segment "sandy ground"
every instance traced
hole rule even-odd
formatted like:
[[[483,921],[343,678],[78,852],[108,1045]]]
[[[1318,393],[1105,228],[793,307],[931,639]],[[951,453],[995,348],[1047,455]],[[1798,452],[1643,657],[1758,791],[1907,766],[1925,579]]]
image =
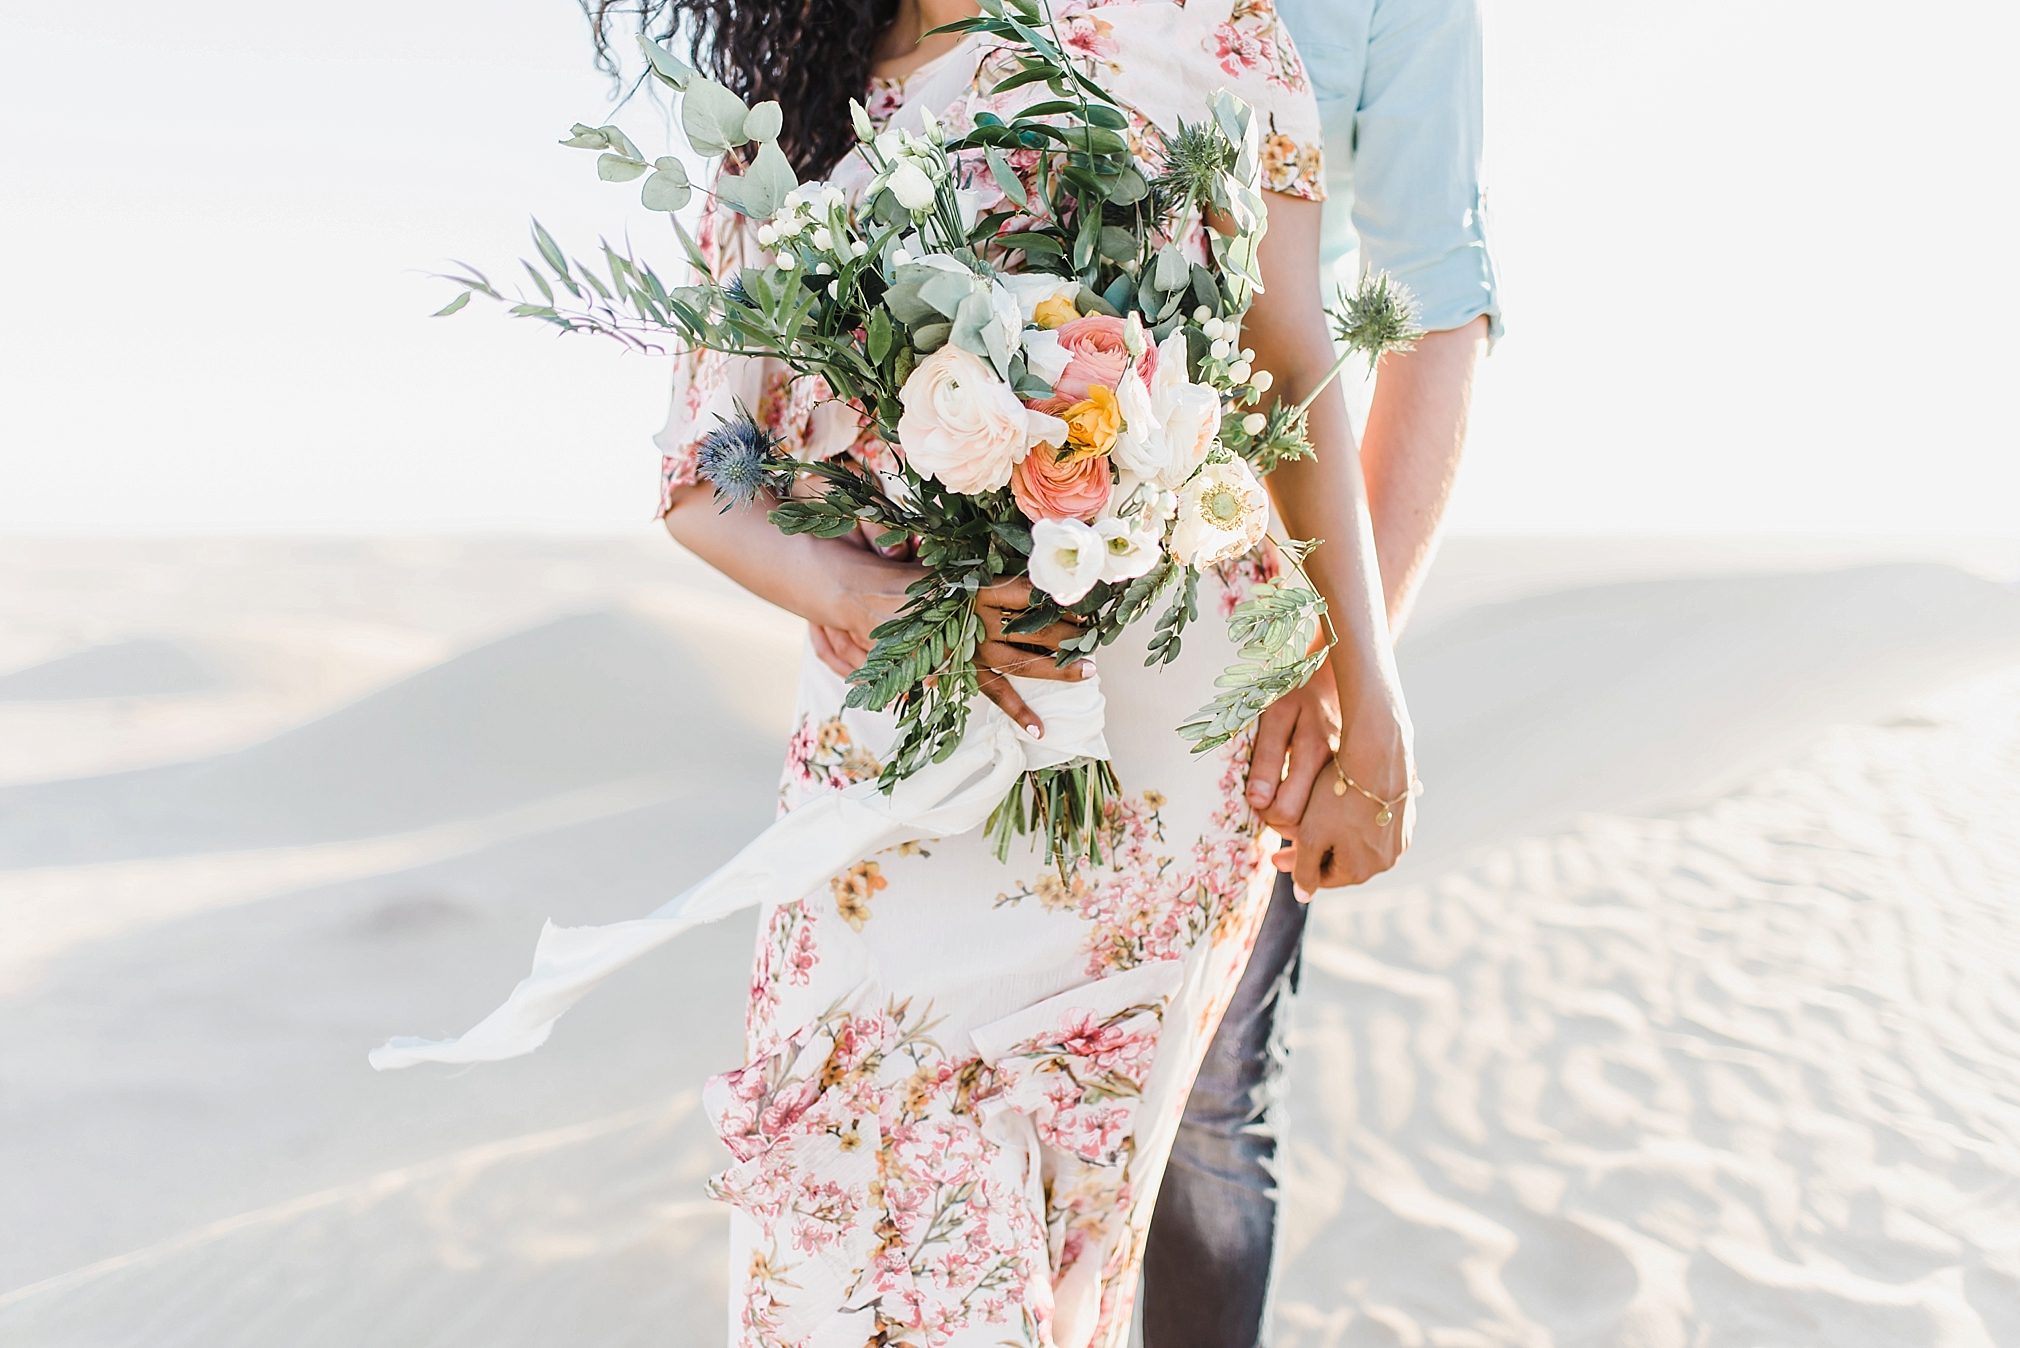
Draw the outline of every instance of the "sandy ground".
[[[0,1343],[41,1347],[720,1344],[722,1217],[698,1192],[718,1154],[695,1106],[699,1081],[737,1058],[748,920],[699,933],[583,1004],[533,1057],[463,1073],[371,1074],[362,1053],[390,1033],[459,1031],[517,978],[540,920],[603,921],[642,911],[717,864],[771,816],[797,630],[644,532],[617,540],[0,541]],[[1287,1345],[1988,1345],[2020,1342],[2020,606],[2014,545],[1822,540],[1459,539],[1449,545],[1401,651],[1429,790],[1418,848],[1392,877],[1318,900],[1298,1016],[1279,1341]]]

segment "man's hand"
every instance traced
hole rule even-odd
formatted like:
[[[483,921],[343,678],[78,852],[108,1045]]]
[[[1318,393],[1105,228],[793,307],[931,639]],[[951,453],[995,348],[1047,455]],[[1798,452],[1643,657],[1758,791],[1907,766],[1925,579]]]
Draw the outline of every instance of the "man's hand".
[[[1304,813],[1310,793],[1321,772],[1328,771],[1332,748],[1339,735],[1339,709],[1330,668],[1324,666],[1305,685],[1274,703],[1259,717],[1251,751],[1246,799],[1262,821],[1288,838]]]

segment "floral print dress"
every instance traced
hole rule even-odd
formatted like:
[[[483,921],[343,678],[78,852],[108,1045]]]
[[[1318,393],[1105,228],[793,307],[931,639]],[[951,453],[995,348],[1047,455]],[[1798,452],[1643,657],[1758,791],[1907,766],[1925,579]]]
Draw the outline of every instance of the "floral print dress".
[[[734,1207],[730,1342],[750,1348],[1017,1344],[1115,1348],[1126,1341],[1143,1241],[1187,1092],[1249,954],[1272,880],[1244,794],[1247,740],[1195,757],[1174,730],[1235,655],[1219,619],[1275,566],[1260,553],[1206,575],[1180,659],[1156,671],[1145,668],[1147,631],[1134,630],[1100,654],[1109,746],[1124,793],[1108,817],[1105,862],[1060,874],[1019,844],[1001,864],[979,832],[900,846],[858,862],[816,891],[764,909],[749,991],[746,1065],[710,1081],[704,1102],[733,1160],[710,1191]],[[1319,197],[1318,115],[1297,56],[1267,0],[1066,4],[1054,10],[1065,43],[1133,110],[1144,157],[1155,160],[1158,133],[1204,117],[1207,94],[1228,87],[1264,116],[1268,187]],[[815,379],[795,380],[776,363],[690,352],[679,360],[672,417],[660,438],[667,494],[695,480],[695,443],[739,400],[804,455],[848,454],[870,467],[889,466],[892,450]],[[889,715],[844,709],[845,684],[807,651],[782,786],[781,811],[877,775],[893,737]],[[972,40],[899,82],[880,81],[866,101],[877,121],[919,128],[928,109],[959,134],[980,110],[1014,112],[1014,101],[991,98],[993,57]],[[757,258],[748,230],[705,217],[699,241],[721,271]]]

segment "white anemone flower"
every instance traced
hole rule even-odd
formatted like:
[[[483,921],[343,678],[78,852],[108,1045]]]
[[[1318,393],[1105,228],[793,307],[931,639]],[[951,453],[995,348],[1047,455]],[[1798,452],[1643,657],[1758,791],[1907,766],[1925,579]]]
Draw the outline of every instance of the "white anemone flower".
[[[1033,525],[1029,572],[1032,585],[1065,606],[1079,601],[1103,576],[1108,557],[1106,542],[1093,526],[1075,518],[1040,520]]]
[[[1058,298],[1071,303],[1077,299],[1081,288],[1078,280],[1058,277],[1042,273],[1017,273],[1002,278],[1019,302],[1022,321],[1027,324],[1035,322],[1036,307],[1048,300]]]
[[[1178,493],[1178,509],[1171,540],[1172,554],[1181,561],[1202,569],[1243,555],[1260,542],[1268,527],[1268,500],[1265,490],[1245,461],[1237,458],[1205,465]]]
[[[1104,551],[1102,579],[1112,582],[1128,581],[1143,575],[1157,565],[1161,557],[1160,538],[1161,529],[1141,517],[1129,518],[1110,516],[1096,521],[1092,527],[1102,540]]]

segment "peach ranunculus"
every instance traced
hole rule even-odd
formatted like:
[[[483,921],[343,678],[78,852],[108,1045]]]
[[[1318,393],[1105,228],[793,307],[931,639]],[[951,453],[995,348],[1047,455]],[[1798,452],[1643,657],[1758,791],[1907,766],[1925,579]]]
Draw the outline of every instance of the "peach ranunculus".
[[[1064,324],[1055,330],[1060,344],[1071,356],[1054,389],[1055,396],[1079,401],[1088,397],[1088,388],[1098,385],[1114,390],[1130,360],[1124,319],[1093,313]],[[1138,367],[1146,381],[1154,376],[1158,354],[1155,347],[1146,345]]]
[[[1023,513],[1031,520],[1072,518],[1091,521],[1108,503],[1112,490],[1110,461],[1104,456],[1067,457],[1067,452],[1040,445],[1013,468],[1010,485],[1014,497]]]
[[[1010,479],[1013,466],[1037,443],[1063,444],[1068,431],[1062,422],[1040,410],[1027,408],[985,362],[950,342],[922,360],[899,393],[904,410],[897,427],[903,454],[916,471],[936,478],[955,492],[974,494],[1003,487]]]

